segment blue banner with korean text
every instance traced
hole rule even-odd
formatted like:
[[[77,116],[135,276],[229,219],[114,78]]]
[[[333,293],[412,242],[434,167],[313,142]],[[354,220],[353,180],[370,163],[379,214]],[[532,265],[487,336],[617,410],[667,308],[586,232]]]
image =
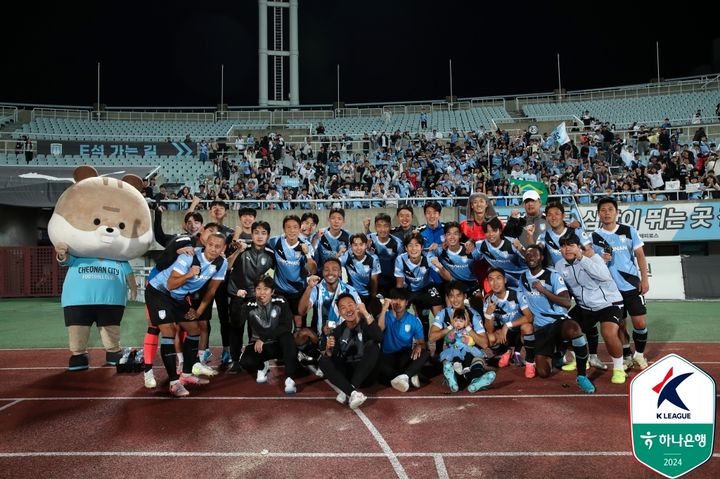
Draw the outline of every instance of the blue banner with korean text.
[[[720,201],[682,201],[678,202],[663,202],[640,204],[619,205],[620,212],[618,222],[631,225],[637,229],[640,237],[645,241],[657,242],[666,241],[697,241],[720,240]],[[596,207],[580,206],[581,216],[586,229],[591,232],[599,227]]]
[[[633,226],[637,229],[641,240],[649,242],[702,241],[720,240],[720,201],[705,200],[703,201],[676,201],[623,204],[619,203],[619,212],[618,222]],[[588,232],[592,232],[598,228],[598,219],[596,205],[581,206],[577,209],[573,206],[565,205],[569,218],[578,218]],[[495,207],[503,222],[511,213],[512,209],[518,209],[523,213],[521,205],[513,207]]]

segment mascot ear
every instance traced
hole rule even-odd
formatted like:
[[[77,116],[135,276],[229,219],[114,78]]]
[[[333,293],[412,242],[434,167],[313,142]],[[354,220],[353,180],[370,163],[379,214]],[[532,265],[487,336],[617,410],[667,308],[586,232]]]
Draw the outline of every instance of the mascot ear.
[[[142,191],[143,185],[143,181],[139,176],[130,174],[130,175],[123,176],[122,181],[128,183],[134,187],[139,191]]]
[[[88,178],[94,177],[98,176],[96,169],[91,166],[84,165],[78,167],[74,170],[73,177],[76,183]]]

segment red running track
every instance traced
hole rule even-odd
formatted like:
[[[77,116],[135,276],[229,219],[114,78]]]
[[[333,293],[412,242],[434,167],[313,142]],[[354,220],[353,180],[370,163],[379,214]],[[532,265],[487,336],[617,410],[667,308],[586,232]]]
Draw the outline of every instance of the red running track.
[[[465,391],[450,396],[437,377],[428,385],[405,394],[378,385],[366,390],[369,399],[357,413],[334,402],[335,393],[327,383],[311,375],[298,378],[298,394],[287,397],[282,390],[282,368],[274,368],[267,385],[257,385],[249,375],[219,375],[203,388],[195,388],[190,399],[169,399],[164,386],[153,392],[142,388],[142,374],[116,374],[112,368],[97,367],[82,373],[65,373],[66,350],[3,350],[0,359],[0,477],[104,477],[121,475],[141,477],[293,477],[297,478],[358,477],[410,477],[414,478],[475,477],[531,478],[572,477],[613,478],[658,476],[636,462],[631,453],[627,412],[627,385],[611,385],[609,372],[590,371],[599,393],[589,396],[579,393],[571,373],[559,373],[548,379],[525,380],[519,367],[500,369],[494,388],[471,395]],[[714,343],[676,343],[666,345],[654,344],[651,360],[673,351],[695,362],[715,378],[720,377],[720,348]],[[713,459],[685,477],[720,477],[717,440]],[[93,350],[90,364],[101,365],[105,353]],[[164,377],[163,369],[155,369],[158,380]]]

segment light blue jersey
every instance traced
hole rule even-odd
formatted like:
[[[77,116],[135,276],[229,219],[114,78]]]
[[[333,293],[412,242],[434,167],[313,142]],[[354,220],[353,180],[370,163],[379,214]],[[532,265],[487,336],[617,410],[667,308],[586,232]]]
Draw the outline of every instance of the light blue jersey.
[[[607,245],[612,248],[612,259],[607,265],[614,280],[621,292],[637,290],[640,284],[641,276],[635,261],[635,251],[643,247],[644,243],[639,237],[637,230],[633,226],[622,224],[617,224],[613,232],[598,228],[592,235],[593,248],[597,254],[602,255],[604,249]]]
[[[591,240],[582,228],[569,228],[565,227],[561,233],[556,233],[550,228],[546,229],[545,233],[540,235],[538,238],[538,243],[540,243],[544,246],[545,256],[548,260],[548,264],[553,266],[563,258],[560,249],[560,243],[559,239],[566,234],[575,234],[580,238],[581,244],[584,247],[591,244]]]
[[[227,260],[223,257],[219,257],[222,261],[216,260],[211,262],[206,259],[202,248],[195,248],[195,255],[180,255],[172,266],[157,274],[149,283],[157,290],[170,294],[173,299],[181,301],[188,295],[200,290],[207,283],[212,280],[217,280],[224,281],[227,270]],[[183,285],[170,291],[167,285],[169,279],[173,271],[183,275],[187,274],[190,270],[194,263],[200,267],[200,274],[194,276],[186,281]]]
[[[384,244],[378,237],[376,233],[370,233],[369,238],[372,242],[372,247],[371,251],[378,257],[380,263],[381,273],[380,284],[394,284],[394,275],[395,261],[398,256],[404,252],[404,247],[402,241],[396,236],[390,235]]]
[[[486,312],[490,299],[496,304],[496,308],[493,314],[494,323],[496,328],[500,328],[505,324],[516,320],[523,316],[522,310],[529,310],[529,307],[526,296],[513,290],[507,289],[504,297],[499,297],[493,292],[485,301],[483,308]]]
[[[370,283],[372,276],[377,277],[381,272],[379,260],[375,255],[369,254],[365,254],[362,259],[357,259],[350,249],[340,259],[341,265],[345,268],[347,275],[348,283],[355,288],[360,296],[370,296]]]
[[[451,326],[451,321],[454,314],[454,309],[448,305],[440,311],[434,318],[433,325],[441,329],[445,329],[449,326]],[[464,309],[468,312],[471,318],[473,330],[478,334],[482,334],[486,332],[482,318],[479,312],[471,307],[467,306]]]
[[[268,246],[274,251],[275,255],[276,266],[274,278],[277,288],[280,293],[289,294],[301,294],[305,289],[305,281],[308,274],[307,267],[307,259],[302,250],[302,244],[307,245],[308,251],[308,255],[312,256],[314,252],[312,245],[310,243],[300,239],[292,246],[288,244],[286,237],[283,235],[273,237],[268,240]]]
[[[328,321],[335,321],[338,325],[342,321],[337,306],[337,298],[344,293],[348,293],[352,295],[358,305],[361,303],[361,299],[356,289],[339,279],[334,293],[330,292],[324,279],[312,289],[309,299],[309,303],[313,308],[313,323],[316,327],[316,332],[322,335],[322,326]]]
[[[520,283],[520,291],[525,297],[529,307],[533,315],[533,324],[536,329],[551,324],[567,315],[567,310],[561,306],[550,302],[547,297],[533,287],[534,282],[539,281],[545,289],[556,295],[568,290],[563,279],[556,271],[543,269],[536,275],[532,275],[531,271],[527,271],[521,276]]]
[[[63,285],[61,300],[62,307],[86,305],[116,305],[125,306],[127,302],[127,276],[133,273],[129,262],[95,258],[82,258],[69,255],[64,263],[69,268]]]
[[[464,246],[461,244],[459,250],[454,252],[449,249],[441,248],[436,249],[433,253],[437,256],[440,262],[455,280],[459,280],[465,282],[477,282],[477,278],[472,270],[472,267],[475,261],[473,257],[472,253],[467,253]]]
[[[394,276],[397,278],[403,278],[406,286],[410,292],[414,292],[422,290],[430,285],[432,281],[430,275],[432,271],[437,272],[430,262],[428,255],[423,253],[418,264],[413,263],[409,258],[407,253],[403,253],[396,258]]]

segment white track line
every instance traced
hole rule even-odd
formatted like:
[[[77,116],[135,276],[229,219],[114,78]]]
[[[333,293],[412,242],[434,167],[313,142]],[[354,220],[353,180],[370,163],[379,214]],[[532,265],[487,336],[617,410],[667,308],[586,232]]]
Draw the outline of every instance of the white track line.
[[[266,453],[258,452],[205,452],[201,451],[193,452],[158,451],[50,451],[28,452],[0,452],[0,458],[49,457],[162,457],[180,458],[225,457],[231,458],[242,457],[311,458],[381,458],[386,457],[386,453],[354,452],[322,452],[312,453],[270,452]],[[471,451],[467,452],[407,452],[393,454],[397,457],[429,457],[433,458],[458,457],[462,458],[475,457],[631,457],[633,452],[625,451]],[[720,453],[713,453],[712,458],[720,458]]]
[[[382,450],[384,455],[388,458],[398,478],[403,479],[408,479],[408,475],[387,442],[385,440],[369,418],[359,409],[355,409],[354,411],[369,431]],[[330,380],[325,379],[325,383],[333,389],[336,393],[340,394],[341,390],[329,381]]]
[[[0,406],[0,411],[2,411],[12,406],[21,402],[22,402],[22,399],[17,399],[12,402],[1,407]]]
[[[54,401],[113,400],[126,400],[130,401],[141,400],[161,400],[204,401],[208,400],[221,401],[288,400],[292,401],[319,400],[335,400],[335,396],[305,396],[292,395],[288,396],[194,396],[179,398],[168,396],[85,396],[31,397],[0,397],[0,400],[9,401]],[[584,399],[603,398],[626,398],[629,394],[597,394],[587,395],[578,393],[573,395],[565,394],[539,394],[535,395],[529,394],[483,395],[454,395],[418,396],[368,396],[368,399],[377,400],[422,400],[437,399],[444,400],[517,399],[560,398],[580,398]]]
[[[444,462],[442,455],[439,454],[434,456],[434,460],[439,479],[449,479],[449,475]]]

